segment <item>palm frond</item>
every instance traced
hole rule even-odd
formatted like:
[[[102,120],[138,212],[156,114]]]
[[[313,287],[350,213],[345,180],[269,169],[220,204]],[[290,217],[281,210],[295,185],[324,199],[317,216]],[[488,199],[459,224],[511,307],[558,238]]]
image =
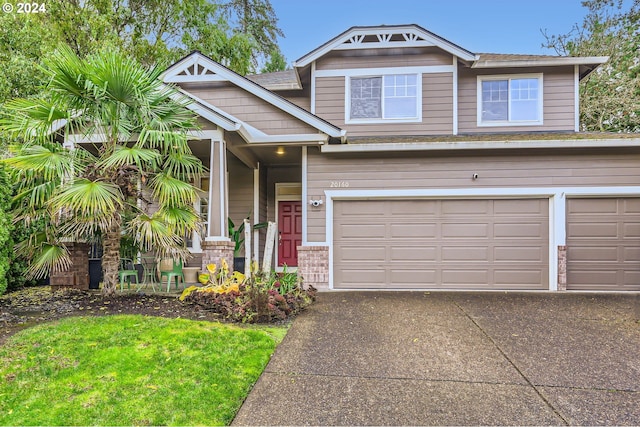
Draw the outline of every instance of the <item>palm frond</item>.
[[[192,204],[197,200],[197,194],[195,188],[190,184],[172,176],[165,172],[163,172],[155,175],[148,184],[152,191],[153,197],[157,199],[161,205],[174,206],[182,206]]]
[[[67,249],[64,245],[45,242],[36,248],[32,255],[30,264],[27,270],[27,279],[39,279],[47,277],[51,272],[58,271],[67,271],[72,265],[69,253]]]
[[[106,168],[116,168],[127,165],[136,165],[140,170],[149,169],[155,169],[161,157],[157,150],[147,149],[136,146],[129,147],[117,145],[111,155],[102,159],[102,160],[97,163],[98,166]]]
[[[132,219],[127,226],[127,232],[133,236],[136,243],[141,250],[147,252],[154,250],[164,255],[171,253],[180,253],[182,249],[182,238],[176,234],[168,224],[157,213],[150,216],[142,214]]]
[[[66,187],[55,197],[51,201],[52,209],[70,211],[83,217],[92,217],[103,220],[107,218],[112,217],[115,212],[123,207],[123,196],[119,188],[115,185],[111,183],[102,181],[91,181],[87,179],[77,179]]]
[[[171,227],[172,230],[177,234],[181,236],[195,232],[202,233],[202,224],[200,216],[191,206],[181,207],[173,207],[165,206],[157,211],[155,215]]]
[[[72,156],[68,151],[50,146],[36,145],[33,145],[24,147],[16,156],[3,159],[2,162],[18,170],[34,173],[46,180],[61,180],[66,176],[70,176],[73,172],[74,161]]]
[[[204,170],[202,163],[197,157],[189,153],[175,152],[171,151],[166,157],[162,166],[162,169],[173,176],[176,176],[186,180],[196,177],[202,174]]]

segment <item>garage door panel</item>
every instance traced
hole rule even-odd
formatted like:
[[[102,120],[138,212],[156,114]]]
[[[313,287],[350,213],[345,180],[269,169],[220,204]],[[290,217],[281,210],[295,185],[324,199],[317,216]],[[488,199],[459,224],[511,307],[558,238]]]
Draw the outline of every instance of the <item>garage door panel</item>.
[[[386,237],[386,228],[385,224],[372,224],[347,224],[338,228],[337,236],[344,238],[369,238],[373,239]]]
[[[625,263],[634,264],[629,267],[640,267],[640,262],[637,260],[640,260],[640,247],[633,246],[635,247],[626,247],[622,249],[623,253],[622,261]]]
[[[442,269],[442,281],[452,287],[458,287],[468,285],[487,287],[487,283],[490,283],[489,271],[485,269],[466,270],[462,269]]]
[[[623,213],[628,214],[640,214],[640,198],[636,198],[634,199],[625,199],[623,205]]]
[[[543,263],[547,261],[547,251],[538,247],[520,246],[522,247],[510,246],[507,247],[503,246],[494,247],[494,259],[499,260],[502,262],[512,262],[525,263],[529,262],[538,263]]]
[[[567,251],[567,255],[568,259],[571,259],[575,266],[580,264],[578,263],[591,262],[609,262],[618,263],[618,246],[575,246],[568,246]]]
[[[547,226],[539,222],[531,223],[523,222],[525,223],[494,223],[494,230],[493,234],[496,239],[504,238],[513,239],[525,239],[530,238],[539,239],[543,231]]]
[[[413,289],[424,287],[425,283],[433,284],[438,282],[437,271],[436,269],[415,268],[410,270],[394,268],[389,271],[389,282],[399,284],[396,288]]]
[[[601,221],[603,222],[595,222],[591,221],[587,222],[577,222],[574,218],[573,222],[568,225],[567,230],[568,235],[574,236],[575,240],[580,238],[590,240],[594,238],[617,238],[618,234],[618,224],[616,223]]]
[[[510,216],[517,214],[517,216],[530,215],[537,216],[541,215],[546,217],[548,214],[548,201],[539,199],[521,199],[517,203],[513,203],[513,200],[495,200],[493,204],[493,213],[497,216],[505,215]]]
[[[403,289],[548,289],[548,237],[548,199],[502,200],[429,200],[370,200],[357,202],[358,221],[366,228],[371,225],[372,233],[350,232],[343,229],[334,233],[333,282],[335,288],[352,289],[376,289],[381,287]],[[351,212],[351,200],[334,201],[334,230],[339,230],[346,220],[351,228],[354,224],[355,216],[342,214]],[[378,260],[375,264],[368,263],[365,253],[375,249],[372,255]],[[526,274],[517,271],[519,265],[526,265]],[[500,203],[500,215],[495,214],[495,203]],[[358,279],[358,271],[376,271],[365,273]],[[385,224],[384,237],[379,229]],[[380,211],[385,213],[384,219],[379,216]],[[521,202],[529,208],[520,206]]]
[[[572,199],[568,200],[567,213],[573,215],[584,215],[591,216],[601,214],[609,215],[618,213],[618,208],[617,199],[595,199],[589,198],[587,199]]]
[[[433,239],[437,237],[437,226],[433,223],[417,223],[413,224],[391,224],[390,229],[391,235],[399,238],[412,239]]]
[[[533,270],[519,269],[498,269],[494,271],[494,282],[498,287],[511,289],[515,288],[520,289],[529,289],[535,286],[545,279],[541,276],[542,272],[538,269]]]
[[[486,239],[489,235],[489,226],[485,223],[476,224],[464,223],[447,223],[442,225],[442,239],[466,239],[479,238]]]
[[[441,250],[442,256],[441,260],[444,262],[454,262],[477,261],[486,261],[489,256],[489,247],[483,247],[451,246],[443,246]]]
[[[567,199],[567,290],[640,290],[640,222],[638,216],[640,212],[640,198],[630,198]]]
[[[621,236],[625,239],[640,239],[640,223],[630,223],[628,222],[623,224],[622,228],[623,236]]]
[[[394,245],[390,245],[388,252],[391,254],[390,259],[397,261],[410,261],[431,262],[436,259],[438,254],[437,247],[433,246],[412,246]]]
[[[447,200],[441,207],[441,213],[445,215],[456,215],[477,217],[480,214],[490,215],[491,201],[487,200]],[[434,201],[434,203],[438,203],[440,201]]]
[[[354,246],[344,246],[341,250],[342,262],[360,262],[364,261],[379,262],[385,262],[386,258],[386,248],[379,246],[368,247]]]

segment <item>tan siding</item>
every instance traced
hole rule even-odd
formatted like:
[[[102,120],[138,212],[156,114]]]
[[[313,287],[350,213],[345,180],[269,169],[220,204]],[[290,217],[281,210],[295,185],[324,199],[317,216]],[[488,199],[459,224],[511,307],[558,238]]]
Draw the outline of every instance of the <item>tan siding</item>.
[[[315,133],[318,131],[267,102],[238,87],[225,84],[211,84],[205,88],[201,85],[183,84],[183,88],[187,91],[231,115],[249,124],[270,135],[283,134]]]
[[[575,130],[574,115],[574,78],[572,66],[556,69],[519,69],[495,70],[491,72],[484,70],[471,70],[464,68],[459,68],[459,133],[486,132],[520,132],[543,131],[571,131]],[[512,73],[543,73],[543,125],[537,126],[477,127],[477,75],[510,74]]]
[[[451,73],[436,73],[432,74],[424,74],[422,80],[423,97],[422,102],[422,123],[396,123],[392,122],[379,124],[345,124],[345,77],[334,77],[316,78],[316,114],[343,129],[347,130],[349,136],[377,135],[375,136],[392,135],[451,135],[453,128],[453,78]]]
[[[562,156],[545,155],[501,156],[433,157],[427,154],[413,153],[403,157],[388,153],[381,157],[363,155],[346,157],[321,155],[318,151],[309,149],[308,162],[308,193],[310,198],[324,196],[324,190],[330,190],[330,183],[337,180],[348,182],[349,190],[366,189],[410,189],[556,186],[591,186],[640,185],[640,154],[625,154],[613,155],[597,154]],[[308,212],[308,242],[325,242],[325,209],[310,210]],[[480,176],[475,182],[471,178],[474,172]]]
[[[382,49],[334,51],[317,60],[316,65],[316,70],[340,69],[363,68],[400,67],[407,66],[428,66],[451,65],[453,61],[452,55],[437,48],[413,48],[411,49]]]

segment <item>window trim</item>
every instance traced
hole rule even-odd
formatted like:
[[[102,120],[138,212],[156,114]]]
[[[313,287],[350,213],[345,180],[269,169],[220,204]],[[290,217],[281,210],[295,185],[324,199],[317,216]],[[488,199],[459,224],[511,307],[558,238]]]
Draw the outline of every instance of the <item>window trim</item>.
[[[483,75],[477,76],[477,127],[496,127],[519,126],[539,126],[544,124],[544,100],[543,96],[544,90],[544,86],[543,73],[530,73],[526,74],[512,74],[490,75]],[[538,100],[538,106],[537,110],[538,116],[538,120],[523,120],[517,121],[513,120],[499,121],[482,121],[482,83],[485,81],[507,80],[510,89],[510,81],[515,79],[537,79],[539,83]],[[509,92],[508,108],[510,113],[511,107],[511,93]]]
[[[345,75],[345,124],[363,124],[418,123],[422,122],[422,100],[423,96],[422,89],[422,82],[423,74],[419,72],[408,72],[402,69],[392,70],[373,74],[351,75]],[[364,118],[359,118],[353,119],[350,117],[351,107],[351,78],[368,78],[381,77],[383,80],[382,94],[383,98],[382,103],[382,109],[384,115],[384,77],[390,75],[416,75],[416,107],[417,117],[407,118],[374,118],[370,119]]]

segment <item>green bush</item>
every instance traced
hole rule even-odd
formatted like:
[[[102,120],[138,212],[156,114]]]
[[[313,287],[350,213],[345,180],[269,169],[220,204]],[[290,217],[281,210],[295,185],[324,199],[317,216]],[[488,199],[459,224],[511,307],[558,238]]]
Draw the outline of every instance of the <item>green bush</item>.
[[[252,276],[248,279],[240,272],[230,273],[227,265],[224,261],[219,269],[214,264],[207,267],[209,271],[208,282],[204,287],[193,286],[185,289],[180,299],[196,306],[201,309],[208,310],[218,314],[223,320],[246,323],[266,323],[286,320],[301,311],[315,300],[315,289],[310,286],[305,289],[301,280],[296,273],[290,272],[264,274],[258,271],[257,263],[251,263]]]
[[[13,253],[11,234],[12,229],[11,218],[9,213],[11,206],[11,188],[8,177],[4,168],[0,167],[0,295],[6,291],[8,286],[7,277],[7,273],[11,264],[11,257]]]

